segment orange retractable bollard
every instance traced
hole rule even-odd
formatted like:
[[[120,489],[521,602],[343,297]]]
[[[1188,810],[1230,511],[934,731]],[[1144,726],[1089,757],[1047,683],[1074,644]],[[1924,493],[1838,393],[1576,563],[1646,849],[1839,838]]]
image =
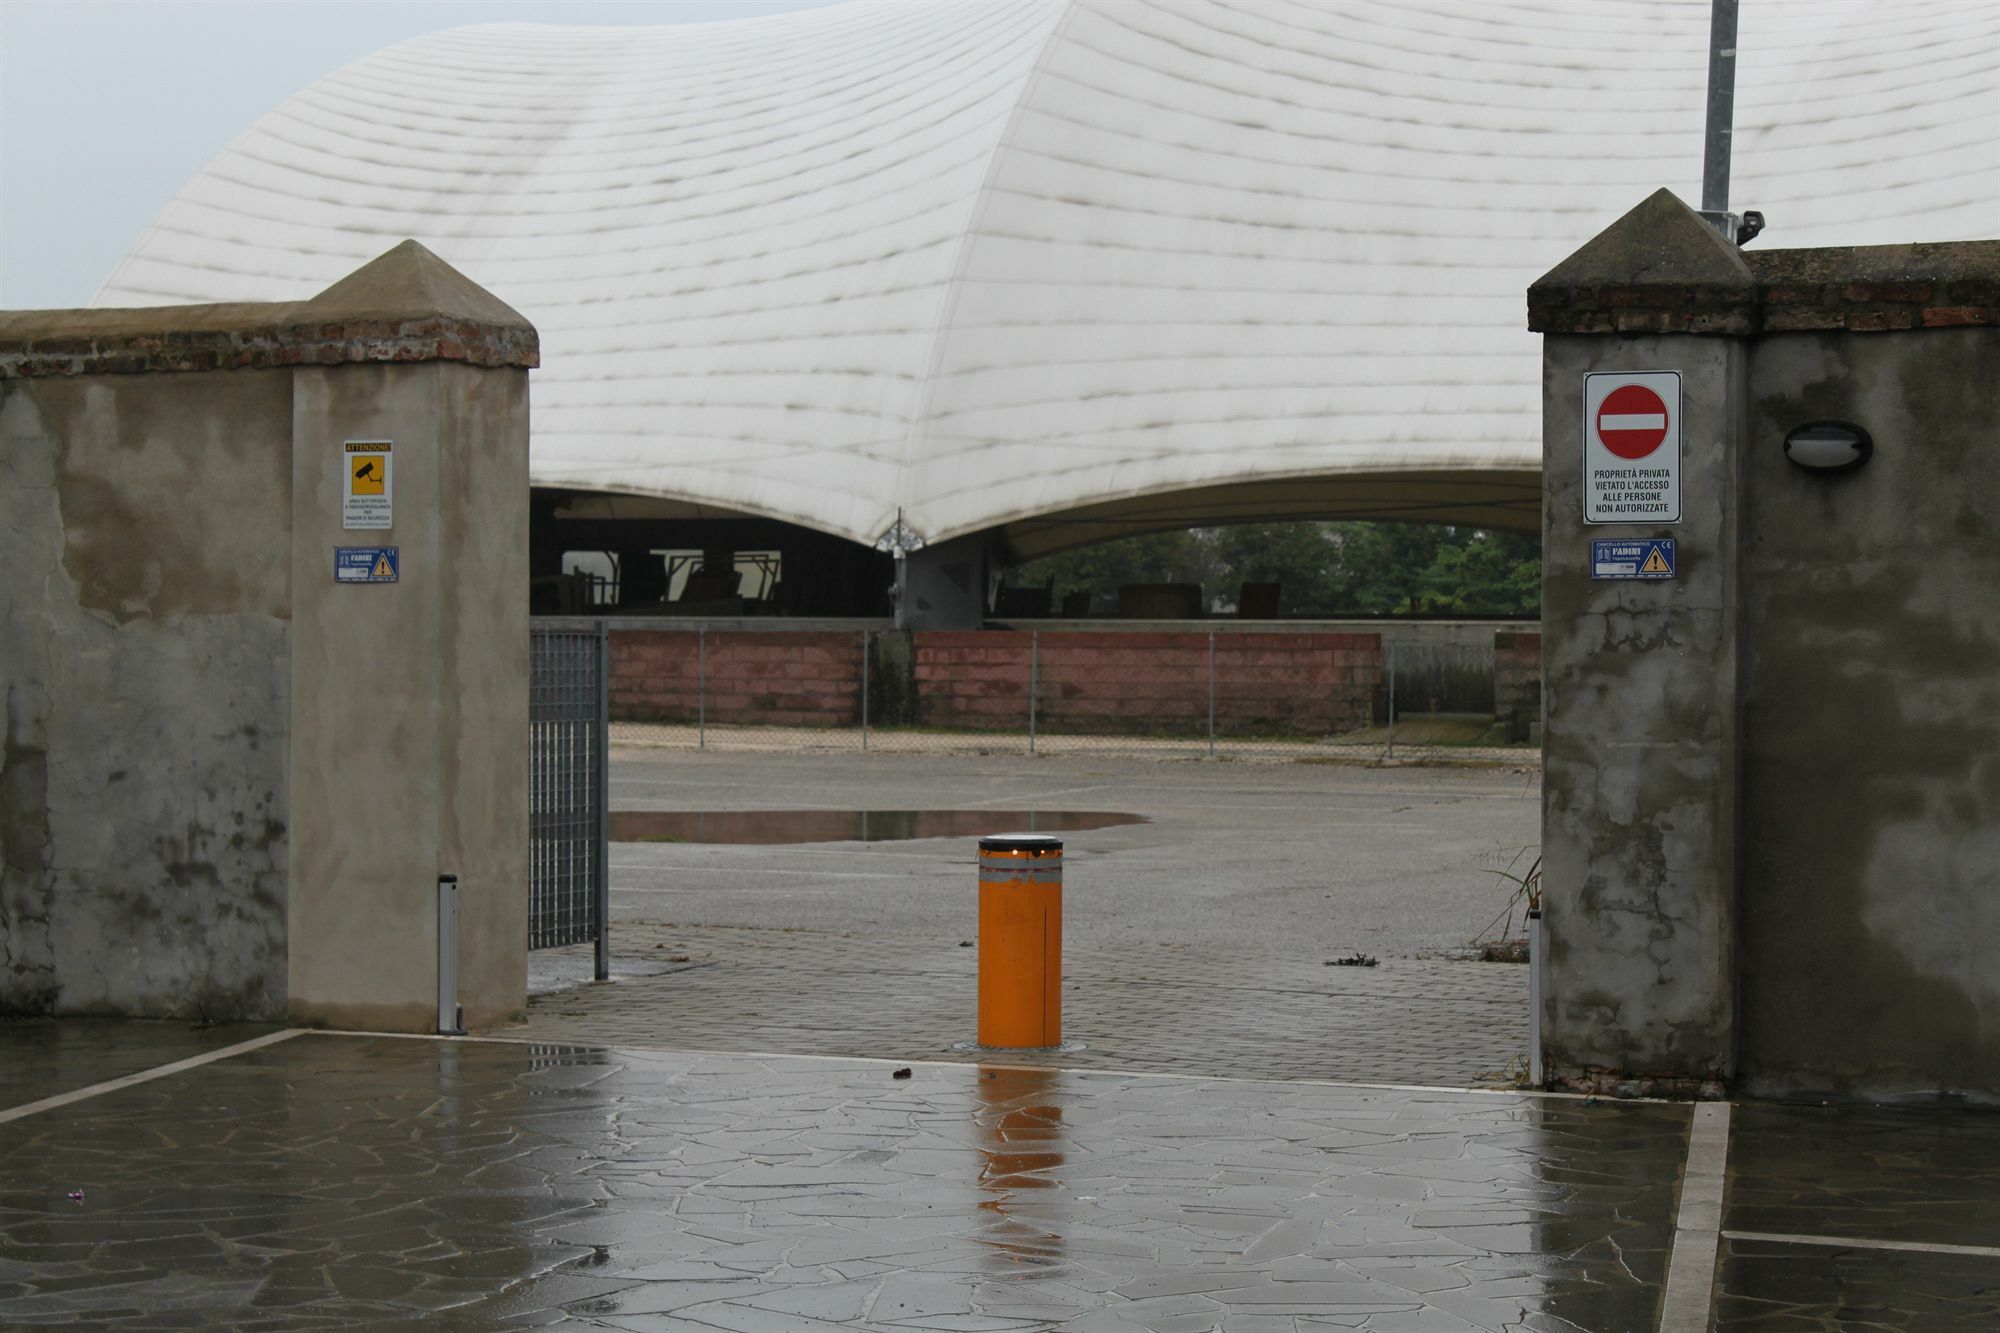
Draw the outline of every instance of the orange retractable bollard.
[[[1061,1011],[1062,841],[1045,835],[1015,834],[981,838],[979,845],[978,1014],[977,1037],[980,1047],[1026,1049],[1061,1046]]]

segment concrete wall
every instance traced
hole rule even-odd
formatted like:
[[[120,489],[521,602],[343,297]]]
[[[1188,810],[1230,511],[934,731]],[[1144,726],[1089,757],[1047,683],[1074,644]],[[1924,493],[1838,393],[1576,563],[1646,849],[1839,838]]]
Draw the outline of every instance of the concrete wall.
[[[1888,1094],[1937,1090],[2000,1095],[2000,447],[2000,329],[1943,329],[1893,336],[1849,332],[1766,336],[1752,351],[1743,580],[1747,647],[1742,766],[1742,1076],[1753,1091]],[[1822,418],[1863,423],[1877,442],[1873,460],[1851,476],[1813,476],[1787,463],[1776,445],[1793,425]]]
[[[1662,190],[1530,289],[1530,323],[1545,335],[1544,1053],[1554,1082],[1625,1090],[1865,1096],[1954,1096],[2000,1102],[2000,673],[2000,374],[2000,242],[1796,251],[1738,251]],[[1668,525],[1582,523],[1583,375],[1606,370],[1682,372],[1683,522]],[[1793,428],[1825,420],[1852,422],[1873,435],[1874,457],[1856,472],[1815,474],[1786,461],[1784,439]],[[1592,579],[1590,538],[1674,537],[1678,576],[1654,583]]]
[[[283,1018],[286,1002],[290,582],[281,554],[291,545],[291,373],[248,370],[148,377],[119,375],[0,381],[0,680],[7,716],[0,791],[0,1012],[123,1013],[218,1020]]]
[[[1738,517],[1734,503],[1743,359],[1733,340],[1711,337],[1602,339],[1552,336],[1545,341],[1544,709],[1544,937],[1548,942],[1544,1050],[1551,1065],[1573,1071],[1610,1071],[1696,1086],[1725,1079],[1733,1073],[1736,704],[1735,557]],[[1582,375],[1587,370],[1678,368],[1683,375],[1683,484],[1692,501],[1680,527],[1586,526],[1581,519]],[[1682,549],[1680,578],[1658,583],[1594,581],[1588,569],[1589,540],[1610,535],[1677,536]]]
[[[119,311],[0,312],[0,681],[6,712],[0,763],[0,1012],[287,1020],[423,1031],[437,1026],[436,877],[460,875],[459,993],[471,1023],[494,1024],[524,1008],[527,869],[527,378],[537,345],[525,321],[414,244],[404,244],[308,303]],[[343,440],[395,440],[394,528],[342,529]],[[367,587],[334,583],[335,546],[398,546],[400,581]]]
[[[296,539],[290,556],[296,608],[292,677],[296,716],[291,761],[295,813],[289,876],[292,920],[303,946],[290,953],[291,1012],[296,1021],[415,1031],[433,1024],[437,959],[436,881],[445,872],[461,877],[460,995],[468,1022],[484,1027],[519,1013],[524,1004],[526,929],[527,684],[526,647],[527,398],[525,377],[437,363],[419,366],[354,365],[299,370],[294,394]],[[364,537],[341,529],[342,440],[393,439],[396,527],[366,538],[401,548],[398,583],[342,587],[331,580],[332,550]]]

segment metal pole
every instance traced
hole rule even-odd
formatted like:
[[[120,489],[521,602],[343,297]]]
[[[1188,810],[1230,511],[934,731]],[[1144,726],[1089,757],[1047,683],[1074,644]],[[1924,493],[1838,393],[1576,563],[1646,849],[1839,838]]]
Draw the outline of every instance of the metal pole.
[[[861,741],[863,750],[867,751],[869,747],[869,708],[871,631],[864,629],[861,633]]]
[[[593,890],[595,937],[594,977],[599,982],[608,980],[610,971],[609,927],[610,923],[610,881],[608,861],[609,795],[609,649],[608,630],[603,620],[596,623],[596,723],[595,727],[593,801],[595,820],[595,844],[593,860]]]
[[[1031,631],[1030,679],[1028,719],[1028,747],[1030,755],[1036,752],[1036,711],[1038,687],[1038,631]]]
[[[1527,912],[1529,960],[1529,1034],[1528,1079],[1531,1086],[1542,1087],[1545,1080],[1542,1050],[1541,986],[1542,980],[1542,913],[1539,908]]]
[[[458,1004],[457,875],[445,874],[437,878],[437,1032],[446,1035],[464,1035]]]
[[[1392,639],[1386,646],[1388,679],[1387,702],[1387,758],[1393,760],[1394,756],[1395,705],[1396,685],[1396,644]]]
[[[1215,661],[1216,635],[1211,631],[1208,635],[1207,678],[1208,690],[1208,755],[1213,759],[1215,752],[1216,682]]]
[[[705,626],[698,628],[698,748],[705,749]]]
[[[1702,196],[1702,212],[1725,215],[1728,206],[1733,129],[1733,104],[1736,63],[1738,0],[1712,0],[1710,52]]]

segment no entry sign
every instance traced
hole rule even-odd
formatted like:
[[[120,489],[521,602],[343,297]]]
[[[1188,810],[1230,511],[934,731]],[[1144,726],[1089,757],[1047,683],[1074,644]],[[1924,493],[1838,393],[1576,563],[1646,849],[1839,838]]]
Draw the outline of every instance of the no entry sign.
[[[1681,400],[1679,371],[1601,372],[1585,374],[1584,415],[1584,515],[1586,523],[1677,523],[1681,521]]]

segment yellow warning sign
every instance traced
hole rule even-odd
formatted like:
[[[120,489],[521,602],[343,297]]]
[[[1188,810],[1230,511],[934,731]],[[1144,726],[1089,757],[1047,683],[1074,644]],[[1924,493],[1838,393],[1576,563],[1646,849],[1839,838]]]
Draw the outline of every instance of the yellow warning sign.
[[[378,556],[370,576],[376,579],[392,579],[396,578],[396,571],[385,553]]]
[[[388,440],[350,440],[343,442],[342,525],[344,529],[389,529],[393,522],[393,443]]]
[[[1641,573],[1648,574],[1671,574],[1673,571],[1664,558],[1661,550],[1657,546],[1650,553],[1641,567]]]

